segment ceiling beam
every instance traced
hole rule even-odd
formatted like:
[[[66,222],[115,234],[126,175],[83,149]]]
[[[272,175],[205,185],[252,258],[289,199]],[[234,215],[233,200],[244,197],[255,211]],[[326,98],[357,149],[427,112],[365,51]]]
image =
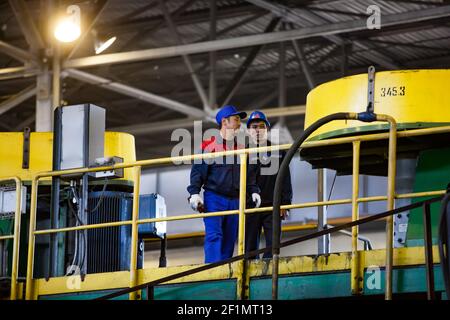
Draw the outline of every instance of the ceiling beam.
[[[26,40],[30,47],[33,52],[37,52],[40,50],[44,49],[45,45],[43,39],[34,22],[31,14],[24,0],[9,0],[9,3],[13,11],[17,21],[23,33]]]
[[[264,45],[259,45],[261,46],[256,46],[251,49],[245,59],[240,66],[238,70],[233,77],[229,82],[227,86],[224,90],[219,100],[221,106],[228,104],[236,92],[239,88],[245,77],[251,65],[264,47]],[[279,22],[280,18],[273,18],[265,29],[263,33],[269,33],[274,31]]]
[[[2,52],[15,59],[25,63],[28,63],[36,59],[34,57],[30,52],[14,46],[1,40],[0,41],[0,52]]]
[[[29,77],[34,76],[38,74],[38,70],[34,68],[29,68],[25,66],[21,66],[17,67],[13,67],[5,68],[0,69],[0,81],[3,80],[8,80],[21,78],[25,78]]]
[[[78,68],[108,64],[113,64],[164,58],[188,54],[192,54],[258,45],[292,40],[334,35],[359,31],[367,29],[366,19],[355,20],[309,27],[304,27],[300,29],[238,37],[230,39],[225,39],[161,48],[148,49],[118,53],[106,54],[75,59],[64,61],[63,68]],[[397,14],[383,15],[382,27],[396,26],[415,22],[428,21],[450,16],[450,5]]]
[[[35,114],[33,113],[22,121],[22,122],[15,126],[13,128],[14,131],[23,131],[25,127],[28,127],[35,122]]]
[[[172,100],[163,97],[149,92],[126,85],[105,78],[81,71],[73,69],[68,69],[64,71],[69,77],[98,86],[102,88],[116,92],[144,101],[170,109],[184,114],[201,118],[205,117],[205,113],[201,110],[197,108]]]
[[[317,24],[322,24],[324,25],[330,23],[330,22],[319,15],[304,8],[296,8],[295,11],[284,5],[276,3],[272,3],[266,0],[248,0],[246,1],[270,11],[275,15],[282,18],[285,21],[293,23],[300,27],[304,27],[305,20]],[[378,63],[380,65],[389,69],[398,69],[399,65],[390,58],[384,55],[379,52],[375,51],[375,46],[368,41],[354,40],[353,43],[357,47],[367,50],[366,55],[368,57],[374,62]],[[339,45],[340,46],[345,45],[345,39],[338,35],[324,35],[328,40]]]
[[[1,103],[0,104],[0,115],[3,114],[27,100],[36,94],[36,85],[33,84],[16,94]]]
[[[151,18],[147,17],[140,18],[127,22],[122,21],[118,24],[115,20],[99,25],[99,29],[109,32],[121,33],[134,32],[137,30],[142,30],[164,23],[164,17],[161,15]],[[217,20],[236,18],[265,11],[246,3],[241,3],[238,5],[234,5],[222,7],[218,11]],[[206,23],[210,21],[210,11],[208,7],[207,9],[198,10],[184,14],[176,20],[177,25],[189,25],[201,23]]]
[[[155,21],[154,24],[140,27],[135,29],[136,34],[130,38],[121,45],[120,46],[117,51],[120,52],[124,48],[128,48],[134,45],[136,48],[136,44],[140,44],[142,39],[151,37],[152,34],[160,30],[160,29],[165,23],[165,18]],[[177,20],[179,16],[185,13],[186,9],[192,5],[196,0],[187,0],[176,9],[176,10],[171,13],[172,19]],[[159,1],[154,0],[154,5],[159,5]],[[119,33],[119,31],[116,32]]]
[[[307,81],[309,89],[313,89],[315,87],[315,83],[313,75],[309,64],[304,53],[303,46],[293,39],[292,44],[299,64]]]
[[[195,118],[189,118],[187,119],[181,119],[164,121],[156,122],[151,122],[133,125],[129,126],[125,126],[109,128],[108,131],[127,132],[136,135],[142,135],[149,134],[166,131],[169,131],[181,128],[189,128],[193,127],[195,121],[201,121],[201,119]],[[304,115],[306,110],[306,106],[302,105],[300,106],[281,107],[261,109],[260,111],[264,112],[268,118],[274,118],[298,115]],[[254,110],[247,110],[248,114]]]
[[[202,101],[204,110],[208,112],[211,108],[206,92],[197,74],[196,73],[190,58],[188,55],[182,55],[183,61],[191,77],[193,82],[201,101]],[[171,34],[175,41],[177,45],[184,44],[184,42],[181,38],[177,30],[177,28],[166,5],[166,4],[163,0],[159,0],[160,7],[161,11],[162,11]],[[188,4],[194,2],[192,1],[188,1]]]

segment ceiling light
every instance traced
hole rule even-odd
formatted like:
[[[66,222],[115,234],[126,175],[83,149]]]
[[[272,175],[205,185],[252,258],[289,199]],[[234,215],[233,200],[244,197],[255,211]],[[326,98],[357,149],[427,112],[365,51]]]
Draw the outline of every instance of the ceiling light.
[[[66,16],[60,18],[57,23],[54,31],[54,35],[59,41],[67,43],[72,42],[79,38],[81,34],[80,13],[80,7],[76,5],[69,5],[66,10],[67,14]]]
[[[93,28],[92,32],[94,36],[94,45],[95,53],[98,54],[102,53],[102,52],[108,48],[116,41],[117,37],[115,36],[99,36],[96,30],[94,29]]]

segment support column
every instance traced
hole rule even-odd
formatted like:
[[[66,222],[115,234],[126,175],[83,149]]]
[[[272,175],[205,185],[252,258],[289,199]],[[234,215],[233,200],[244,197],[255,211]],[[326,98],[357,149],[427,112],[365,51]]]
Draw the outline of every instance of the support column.
[[[217,108],[217,95],[216,72],[216,66],[217,54],[215,51],[211,51],[209,55],[210,65],[209,91],[209,105],[213,110]],[[210,27],[210,41],[216,40],[217,22],[217,0],[211,0],[211,9],[210,16],[211,14]]]
[[[53,17],[55,10],[55,2],[52,0],[48,0],[44,1],[41,1],[40,6],[41,15],[40,16],[39,31],[42,35],[45,48],[43,51],[44,56],[42,62],[39,73],[37,76],[36,112],[35,121],[35,132],[46,132],[53,131],[53,117],[52,94],[52,81],[49,66],[51,59],[50,57],[52,53],[50,47],[53,37],[50,27],[52,23],[48,17]]]
[[[36,109],[35,130],[37,132],[41,132],[52,131],[52,124],[53,110],[51,96],[51,79],[47,64],[42,69],[40,73],[37,77]]]
[[[286,64],[286,49],[285,42],[280,42],[279,53],[279,101],[278,103],[279,107],[284,107],[286,104],[287,95],[285,70]],[[281,116],[278,123],[281,127],[285,125],[285,118]],[[284,24],[282,24],[282,30],[286,29],[284,28]]]
[[[349,56],[351,48],[351,44],[346,41],[344,41],[344,42],[341,46],[341,74],[343,77],[347,76],[348,72],[348,68]]]
[[[52,110],[56,108],[60,105],[61,101],[61,88],[60,84],[61,74],[61,69],[60,48],[60,44],[55,42],[54,46],[53,67],[52,90]]]

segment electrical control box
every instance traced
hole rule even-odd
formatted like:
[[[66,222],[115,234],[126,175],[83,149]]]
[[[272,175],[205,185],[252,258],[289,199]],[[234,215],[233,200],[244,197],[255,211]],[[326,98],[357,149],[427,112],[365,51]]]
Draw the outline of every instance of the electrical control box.
[[[118,169],[103,171],[90,172],[89,175],[90,176],[96,179],[107,178],[123,178],[124,174],[124,169],[123,168],[119,169]],[[99,158],[95,160],[95,165],[91,165],[91,167],[98,167],[109,166],[114,165],[119,163],[123,163],[123,158],[114,156],[112,157],[107,157]]]
[[[105,110],[102,108],[92,104],[81,104],[77,105],[57,107],[55,111],[54,128],[54,145],[53,166],[55,170],[60,170],[80,168],[95,165],[95,160],[104,157]]]
[[[140,195],[139,204],[139,219],[162,218],[167,216],[165,200],[161,195],[157,194],[148,194],[146,195]],[[161,238],[165,236],[167,230],[166,225],[167,224],[164,220],[163,222],[149,223],[139,225],[139,235],[146,237],[159,237]]]
[[[4,186],[6,187],[0,187],[0,219],[6,219],[13,218],[15,214],[16,208],[16,191],[15,187],[10,187]],[[26,187],[22,185],[21,198],[21,212],[22,214],[26,212]]]

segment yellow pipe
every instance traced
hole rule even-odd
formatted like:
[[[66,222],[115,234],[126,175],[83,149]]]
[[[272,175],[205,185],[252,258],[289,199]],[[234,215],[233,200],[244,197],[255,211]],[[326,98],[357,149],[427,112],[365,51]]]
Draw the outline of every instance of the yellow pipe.
[[[183,220],[217,216],[239,214],[239,210],[229,210],[227,211],[220,211],[211,213],[197,214],[191,214],[160,218],[151,218],[138,220],[138,224],[169,221]],[[48,229],[38,230],[34,232],[35,235],[52,234],[50,233],[66,232],[79,230],[92,229],[107,227],[113,227],[127,225],[129,225],[133,222],[129,220],[127,221],[121,221],[87,225],[81,226],[60,228],[58,229]],[[285,205],[281,206],[281,209],[303,208],[312,207],[319,205],[335,205],[351,203],[351,199],[343,199],[339,200],[335,200],[320,202],[315,202],[299,204]],[[246,209],[244,213],[258,213],[272,211],[273,207],[265,207],[261,208]]]
[[[284,205],[283,205],[279,208],[283,209],[289,209],[304,208],[320,206],[338,205],[351,203],[351,199],[340,199],[336,200],[322,201],[314,202],[310,202],[298,204]],[[247,209],[246,212],[251,214],[254,213],[259,213],[263,212],[272,211],[274,207],[263,207],[259,208]]]
[[[352,221],[358,220],[358,207],[359,185],[359,175],[360,153],[360,141],[353,141],[353,160],[352,183]],[[360,282],[359,268],[358,241],[358,226],[354,226],[352,229],[352,250],[351,273],[351,288],[352,294],[359,294],[360,290],[359,282]]]
[[[396,155],[397,133],[397,125],[395,120],[393,117],[386,115],[377,115],[377,120],[382,121],[386,121],[390,123],[389,134],[388,169],[387,205],[387,210],[389,211],[394,209],[395,201],[395,189],[396,167]],[[393,216],[391,215],[386,218],[386,257],[385,280],[385,300],[392,300],[392,280],[393,258]]]
[[[17,294],[17,289],[18,285],[17,281],[18,273],[19,258],[20,240],[21,209],[22,189],[22,185],[21,180],[17,177],[12,178],[14,179],[16,186],[16,207],[14,223],[14,230],[13,253],[12,261],[11,280],[11,285],[10,300],[16,300],[18,295]]]
[[[238,255],[244,254],[245,248],[245,226],[246,218],[245,220],[246,198],[247,176],[247,154],[240,154],[240,177],[239,208],[238,241]],[[244,260],[238,261],[237,276],[237,299],[241,301],[244,297],[242,295],[242,290],[245,284],[244,269]]]
[[[395,199],[404,199],[413,198],[426,197],[437,196],[442,195],[446,193],[446,190],[438,190],[436,191],[430,191],[411,193],[399,194],[395,195]],[[368,197],[360,198],[359,197],[358,202],[368,202],[383,201],[387,200],[387,196],[370,196],[372,197]]]
[[[137,257],[138,235],[138,226],[137,222],[139,218],[139,197],[140,183],[141,167],[134,167],[134,179],[133,198],[132,219],[131,242],[130,270],[130,287],[135,287],[137,284]],[[138,299],[138,291],[134,291],[129,294],[130,300],[134,300]]]
[[[238,242],[238,255],[244,254],[245,246],[244,248],[245,238],[245,220],[246,198],[246,192],[247,178],[246,180],[247,172],[247,154],[241,154],[240,157],[240,184],[239,207],[239,219]]]
[[[446,190],[440,190],[436,191],[430,191],[413,193],[401,194],[396,196],[397,199],[412,198],[422,197],[437,196],[442,195],[446,193]]]
[[[26,284],[26,292],[25,299],[29,300],[33,299],[33,275],[34,259],[35,239],[36,217],[37,202],[38,182],[37,178],[33,178],[32,182],[31,195],[30,215],[29,228],[29,239],[27,263]]]
[[[282,226],[282,231],[285,232],[299,231],[304,230],[308,230],[317,228],[317,223],[307,223],[309,224],[304,224],[296,225],[298,224],[286,225]],[[197,232],[181,233],[169,235],[167,237],[168,240],[177,240],[184,239],[197,238],[204,237],[205,233],[203,231],[199,231]],[[155,238],[144,238],[145,241],[153,242],[160,241],[159,239]],[[331,221],[330,219],[330,224],[335,224]],[[264,233],[264,231],[261,232]]]
[[[368,134],[363,136],[355,136],[314,141],[309,141],[302,144],[301,148],[310,148],[341,144],[347,143],[351,143],[354,141],[369,141],[380,140],[389,138],[389,133]],[[404,130],[397,133],[397,138],[412,137],[432,134],[445,133],[450,132],[450,126],[440,126],[442,127],[437,127],[421,129]]]
[[[368,197],[358,198],[357,201],[360,202],[370,202],[381,201],[385,201],[387,198],[387,196],[370,196],[372,197]]]
[[[143,160],[125,163],[119,163],[114,165],[91,168],[82,168],[63,170],[56,171],[40,172],[34,175],[35,178],[51,177],[55,176],[75,174],[102,171],[107,171],[117,169],[128,168],[138,166],[147,166],[163,164],[181,163],[189,161],[211,159],[219,157],[223,157],[237,155],[264,152],[268,152],[276,150],[282,150],[289,149],[290,144],[286,144],[284,145],[268,146],[255,148],[241,149],[226,151],[182,156],[161,158],[155,159]]]
[[[12,177],[6,177],[1,179],[2,182],[14,180],[16,189],[16,205],[14,219],[14,229],[13,234],[10,235],[0,236],[0,241],[13,239],[13,250],[11,274],[11,281],[10,300],[17,300],[18,285],[17,281],[18,273],[19,253],[20,245],[20,235],[21,213],[22,185],[21,179],[16,176]]]
[[[52,233],[65,232],[81,230],[93,229],[107,227],[114,227],[118,226],[131,225],[132,221],[130,220],[126,220],[128,221],[107,222],[109,223],[92,224],[73,227],[68,227],[56,229],[52,229],[36,230],[34,233],[35,235],[52,234]]]

